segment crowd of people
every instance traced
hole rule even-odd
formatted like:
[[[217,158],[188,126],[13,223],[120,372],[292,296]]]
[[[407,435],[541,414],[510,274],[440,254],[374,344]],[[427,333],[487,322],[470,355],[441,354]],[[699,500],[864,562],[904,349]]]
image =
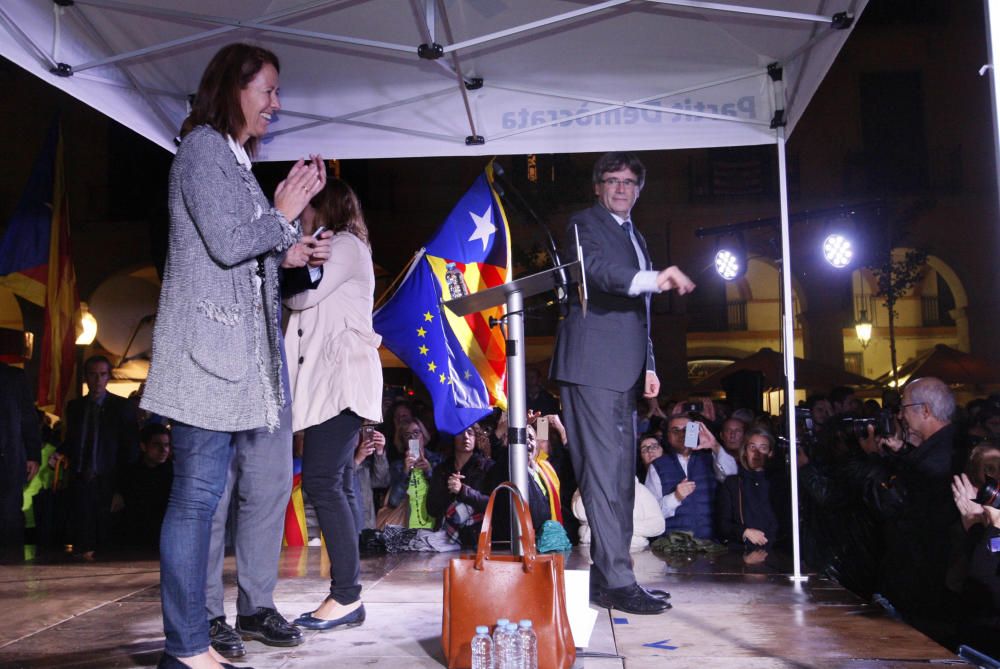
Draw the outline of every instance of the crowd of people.
[[[298,161],[269,198],[251,173],[251,160],[278,108],[279,59],[262,47],[234,43],[215,54],[199,84],[170,175],[170,242],[155,328],[151,369],[139,404],[106,391],[113,365],[101,355],[85,361],[88,395],[68,403],[60,432],[40,430],[22,372],[2,366],[4,425],[3,544],[23,540],[24,520],[10,481],[28,479],[34,531],[47,542],[70,544],[77,559],[91,561],[116,542],[159,548],[165,649],[158,666],[216,669],[247,653],[246,638],[277,646],[303,644],[301,629],[327,630],[357,626],[366,621],[359,570],[362,551],[451,551],[475,545],[490,493],[511,476],[508,416],[499,410],[456,435],[438,433],[428,404],[386,392],[377,351],[381,338],[372,329],[374,278],[371,246],[361,206],[348,183],[328,177],[320,156]],[[549,376],[559,396],[548,392],[541,369],[527,370],[528,506],[542,546],[556,551],[577,542],[590,547],[592,602],[634,614],[659,614],[671,609],[670,594],[637,583],[629,554],[672,532],[728,545],[752,564],[787,548],[792,534],[789,478],[798,477],[805,560],[949,646],[964,641],[996,654],[1000,587],[1000,514],[994,509],[1000,458],[1000,400],[976,400],[957,413],[950,389],[936,378],[915,379],[899,393],[862,403],[848,387],[811,397],[794,411],[801,427],[796,445],[782,439],[784,419],[698,397],[662,405],[650,333],[650,296],[665,291],[688,293],[696,287],[676,266],[656,271],[630,212],[645,182],[645,168],[633,153],[608,153],[593,166],[594,206],[571,216],[569,230],[587,257],[590,313],[571,303],[559,329]],[[292,485],[293,442],[301,456],[302,490],[317,519],[331,566],[329,590],[316,607],[289,621],[273,603],[284,518]],[[238,589],[235,626],[225,618],[221,569],[228,539],[236,554]],[[511,519],[500,512],[493,537],[504,538]],[[798,471],[789,471],[793,447]]]

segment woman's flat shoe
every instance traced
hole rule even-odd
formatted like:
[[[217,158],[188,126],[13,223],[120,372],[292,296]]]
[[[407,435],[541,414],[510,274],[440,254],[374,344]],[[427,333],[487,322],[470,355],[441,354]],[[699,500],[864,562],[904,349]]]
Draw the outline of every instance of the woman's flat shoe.
[[[161,656],[157,665],[157,669],[189,669],[189,667],[177,658],[164,652]],[[225,669],[254,669],[251,667],[239,667],[226,663],[221,663],[221,666]]]
[[[306,629],[319,630],[328,630],[338,628],[349,628],[359,626],[365,621],[365,609],[363,603],[359,608],[337,619],[327,620],[314,617],[311,612],[305,613],[293,621],[293,624]]]

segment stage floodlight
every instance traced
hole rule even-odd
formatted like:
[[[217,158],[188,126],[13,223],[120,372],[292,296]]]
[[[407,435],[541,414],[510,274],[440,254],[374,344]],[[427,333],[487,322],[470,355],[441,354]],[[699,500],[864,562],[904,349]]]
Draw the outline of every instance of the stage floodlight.
[[[843,268],[850,264],[854,254],[853,243],[849,238],[840,233],[831,233],[823,240],[822,251],[825,259],[829,264],[838,269]]]
[[[745,260],[737,253],[731,249],[723,248],[716,252],[715,257],[715,268],[717,273],[726,281],[732,281],[741,276],[745,268]]]
[[[729,235],[724,241],[718,237],[716,241],[714,262],[716,271],[721,278],[726,281],[734,281],[744,276],[747,270],[747,257],[745,241],[739,232],[734,235]]]

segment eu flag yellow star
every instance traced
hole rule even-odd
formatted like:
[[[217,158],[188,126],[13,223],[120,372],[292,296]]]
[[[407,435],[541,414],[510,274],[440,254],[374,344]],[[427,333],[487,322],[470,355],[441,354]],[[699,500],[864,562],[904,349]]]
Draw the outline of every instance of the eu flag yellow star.
[[[426,331],[424,328],[420,327],[417,330],[417,335],[420,337],[425,337],[426,335]]]
[[[465,380],[469,380],[471,378],[471,374],[469,370],[467,370],[464,372],[464,376]]]
[[[418,349],[421,355],[427,355],[429,348],[425,345],[421,345]]]
[[[432,372],[434,372],[438,366],[433,361],[428,364],[428,370]]]
[[[442,373],[439,375],[439,379],[440,383],[444,384],[445,382],[446,377],[444,373]]]
[[[428,311],[423,314],[425,323],[426,322],[432,322],[433,320],[433,315]]]

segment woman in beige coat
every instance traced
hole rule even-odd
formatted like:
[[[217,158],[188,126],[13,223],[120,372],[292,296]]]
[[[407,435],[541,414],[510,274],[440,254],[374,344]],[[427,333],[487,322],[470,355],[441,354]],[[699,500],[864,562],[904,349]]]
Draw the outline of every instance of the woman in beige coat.
[[[372,329],[374,275],[368,236],[358,199],[346,182],[329,179],[324,190],[315,196],[302,215],[303,228],[314,230],[323,225],[333,233],[330,256],[323,267],[323,278],[316,289],[306,291],[284,301],[290,312],[285,341],[293,401],[293,430],[305,430],[302,464],[303,488],[316,510],[332,567],[330,594],[317,609],[299,617],[294,623],[305,628],[322,630],[360,625],[366,617],[361,599],[358,533],[352,508],[353,486],[353,457],[363,419],[381,423],[382,374],[377,349],[381,339]]]

